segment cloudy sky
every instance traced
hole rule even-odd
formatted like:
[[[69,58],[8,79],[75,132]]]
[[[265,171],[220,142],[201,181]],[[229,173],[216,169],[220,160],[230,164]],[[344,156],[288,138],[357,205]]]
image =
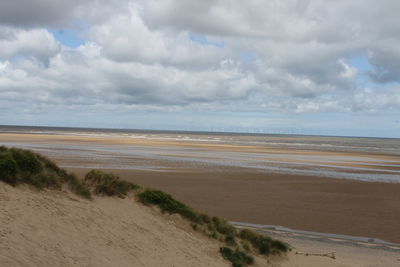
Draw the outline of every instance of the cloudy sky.
[[[400,0],[343,0],[331,1],[309,0],[213,0],[147,0],[143,1],[105,0],[14,0],[0,2],[0,124],[96,127],[260,132],[279,133],[400,137],[400,25],[399,21]]]

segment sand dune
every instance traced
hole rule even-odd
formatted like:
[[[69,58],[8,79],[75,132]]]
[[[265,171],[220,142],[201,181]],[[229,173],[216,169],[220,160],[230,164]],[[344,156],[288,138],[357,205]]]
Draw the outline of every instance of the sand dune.
[[[231,266],[219,255],[218,250],[221,245],[218,241],[208,238],[190,228],[189,223],[177,216],[161,214],[158,210],[138,204],[132,197],[124,198],[96,197],[91,201],[80,198],[67,191],[54,191],[50,190],[38,191],[27,186],[19,186],[15,188],[0,182],[0,266]],[[342,262],[325,257],[313,257],[302,255],[296,255],[294,250],[286,257],[268,258],[257,256],[255,266],[363,266],[361,265],[349,265]]]
[[[107,198],[96,198],[92,201],[84,200],[68,192],[47,191],[39,192],[23,187],[13,188],[0,182],[0,222],[1,226],[0,247],[0,266],[152,266],[229,266],[228,262],[224,261],[218,252],[219,244],[196,233],[189,230],[188,225],[178,218],[165,218],[156,211],[138,204],[131,199]]]

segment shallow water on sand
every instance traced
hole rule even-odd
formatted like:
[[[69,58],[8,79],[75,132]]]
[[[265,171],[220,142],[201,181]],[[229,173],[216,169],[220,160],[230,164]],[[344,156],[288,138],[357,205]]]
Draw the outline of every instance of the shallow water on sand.
[[[250,168],[259,171],[319,176],[335,178],[388,182],[400,182],[400,139],[374,138],[339,137],[272,135],[228,134],[183,132],[95,129],[23,127],[0,126],[0,133],[33,134],[45,134],[65,136],[86,137],[116,138],[127,141],[142,140],[157,141],[164,145],[149,145],[144,143],[127,142],[123,144],[110,142],[74,142],[73,140],[52,142],[50,141],[12,140],[0,137],[0,145],[13,146],[35,150],[55,159],[64,167],[75,167],[117,169],[135,169],[159,171],[166,171],[170,168],[200,168],[217,170],[226,167],[237,167]]]

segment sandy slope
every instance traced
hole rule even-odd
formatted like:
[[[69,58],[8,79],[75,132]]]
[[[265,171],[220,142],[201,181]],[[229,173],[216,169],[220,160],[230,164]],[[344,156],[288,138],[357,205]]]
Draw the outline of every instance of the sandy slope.
[[[156,211],[138,204],[131,199],[105,198],[97,198],[93,201],[83,200],[67,192],[48,191],[44,192],[38,192],[24,187],[13,188],[0,182],[0,266],[155,266],[230,266],[221,257],[218,252],[219,244],[185,228],[184,224],[179,218],[165,219]]]
[[[218,252],[221,244],[214,240],[204,237],[201,233],[195,232],[190,228],[189,223],[178,216],[163,215],[158,210],[140,205],[131,197],[124,199],[104,197],[97,197],[92,201],[82,199],[66,191],[54,191],[48,190],[40,192],[26,186],[12,187],[0,182],[0,266],[186,266],[230,266],[230,264],[222,259]],[[336,266],[365,266],[361,264],[352,264],[342,260],[335,260],[325,257],[310,257],[294,254],[302,246],[296,243],[296,248],[285,258],[268,259],[261,257],[256,258],[256,266],[300,266],[308,266],[312,267],[323,266],[331,267]],[[309,244],[303,248],[309,249]]]

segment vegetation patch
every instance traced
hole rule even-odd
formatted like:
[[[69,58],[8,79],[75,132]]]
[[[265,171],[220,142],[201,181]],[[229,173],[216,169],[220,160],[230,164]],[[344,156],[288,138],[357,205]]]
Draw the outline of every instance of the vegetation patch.
[[[9,148],[2,146],[0,148],[0,180],[14,186],[18,184],[28,184],[40,189],[49,188],[60,189],[63,184],[67,184],[71,189],[71,191],[85,198],[90,198],[90,192],[76,176],[68,173],[64,170],[58,167],[54,162],[43,156],[28,150],[13,148]]]
[[[198,213],[184,204],[176,200],[170,195],[160,190],[156,190],[146,189],[146,190],[138,194],[139,199],[142,203],[146,204],[150,204],[158,206],[163,212],[167,212],[171,214],[179,214],[189,220],[196,223],[202,223],[208,216],[198,214]]]
[[[91,197],[91,193],[87,186],[83,184],[79,178],[74,174],[68,174],[68,181],[69,187],[72,192],[85,198],[90,199]]]
[[[217,232],[224,235],[236,236],[237,232],[236,228],[234,227],[225,220],[221,218],[214,216],[211,221],[212,225]]]
[[[12,185],[16,185],[16,184],[18,180],[17,176],[19,171],[18,166],[16,162],[13,158],[11,154],[7,153],[6,153],[2,152],[0,152],[0,179],[3,181]]]
[[[126,196],[129,191],[134,190],[141,189],[138,185],[122,180],[117,176],[113,174],[107,173],[97,170],[93,170],[85,175],[84,181],[86,185],[94,188],[94,193],[98,195],[117,196],[122,198]]]
[[[238,249],[232,250],[231,248],[227,247],[221,247],[220,250],[221,255],[227,260],[231,262],[233,267],[244,267],[250,265],[254,263],[254,258],[246,253]]]
[[[249,241],[251,243],[253,247],[257,249],[260,254],[268,255],[271,254],[279,254],[283,252],[287,252],[289,249],[289,245],[281,241],[273,239],[269,237],[262,235],[259,234],[251,230],[247,229],[242,229],[239,234],[239,236],[241,239]]]
[[[147,189],[137,194],[139,199],[143,204],[158,206],[162,212],[166,212],[172,214],[179,214],[183,217],[191,221],[191,225],[192,229],[202,232],[209,237],[219,240],[227,245],[227,247],[222,247],[220,251],[224,258],[232,262],[232,266],[245,266],[253,264],[254,258],[245,253],[251,253],[252,251],[257,253],[266,255],[283,253],[289,251],[289,246],[285,243],[257,233],[247,229],[239,231],[225,220],[218,217],[211,217],[205,214],[201,214],[184,204],[174,199],[171,195],[159,190]]]

